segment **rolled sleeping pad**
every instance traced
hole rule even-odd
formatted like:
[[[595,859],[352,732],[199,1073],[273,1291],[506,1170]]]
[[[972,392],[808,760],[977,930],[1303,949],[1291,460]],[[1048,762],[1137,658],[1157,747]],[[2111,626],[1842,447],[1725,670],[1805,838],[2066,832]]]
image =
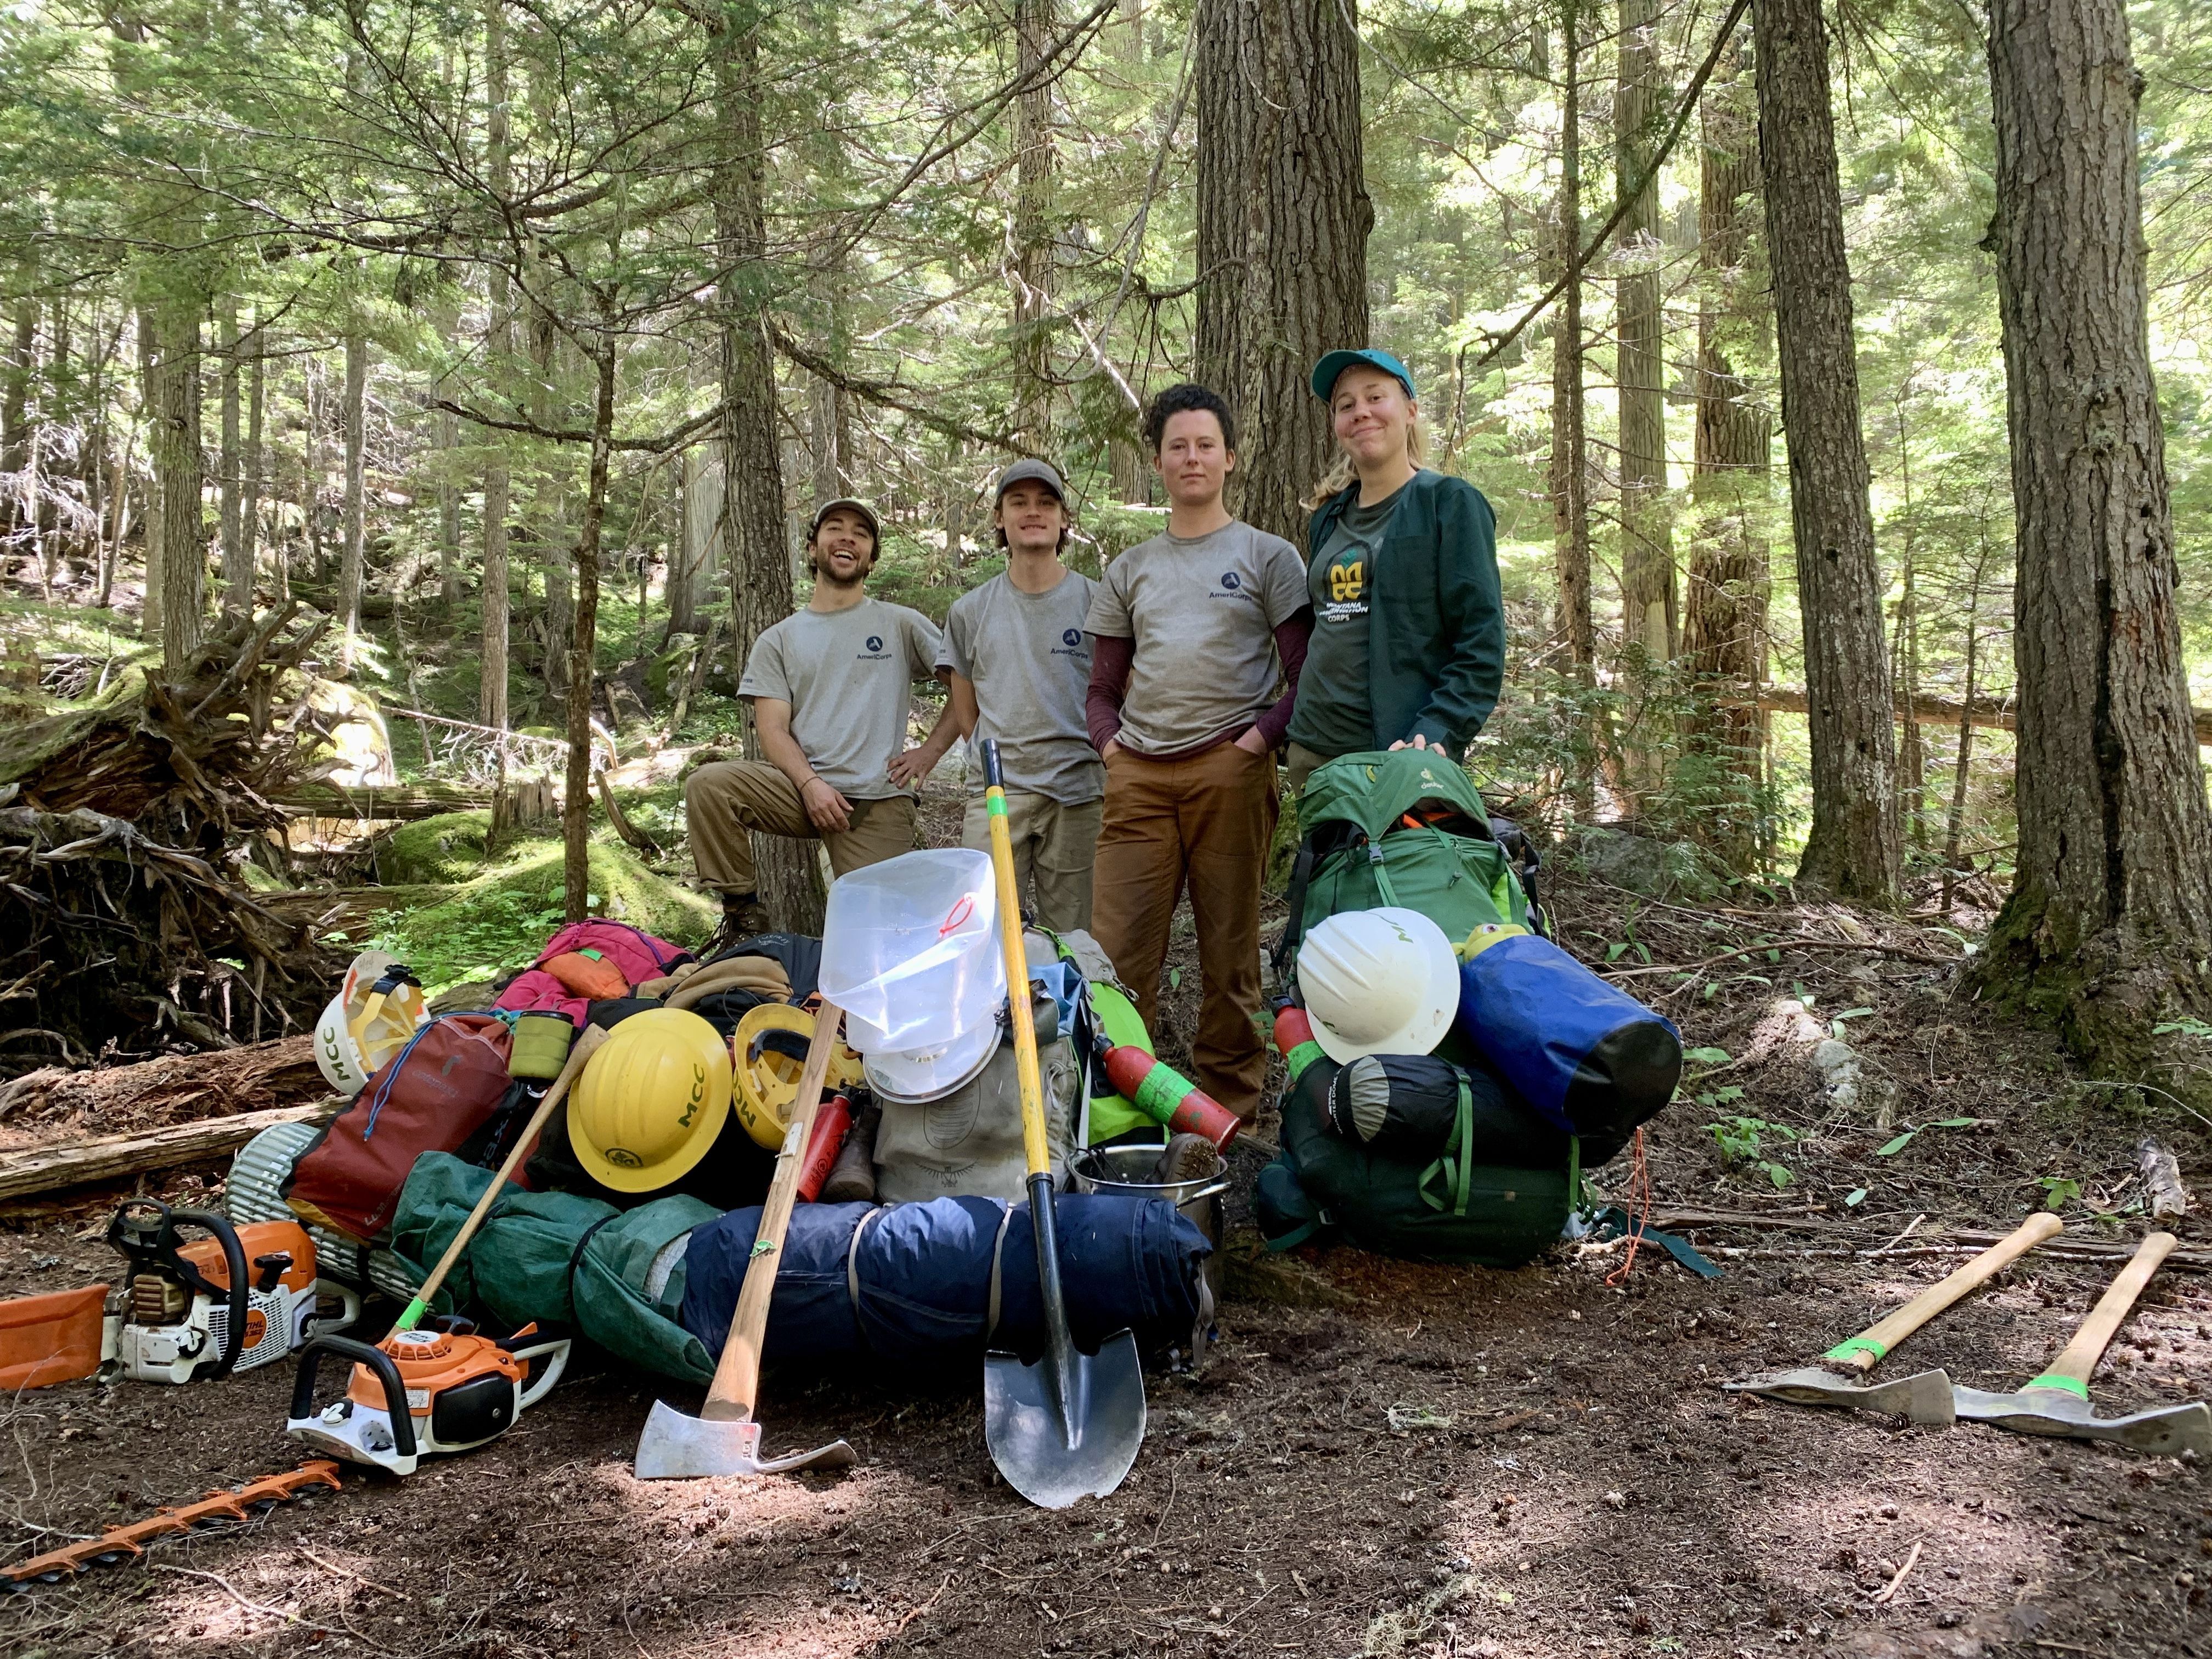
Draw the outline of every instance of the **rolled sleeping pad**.
[[[1568,1135],[1533,1111],[1487,1066],[1462,1068],[1437,1055],[1365,1055],[1342,1066],[1328,1090],[1327,1109],[1330,1127],[1345,1139],[1401,1158],[1425,1158],[1444,1153],[1462,1134],[1458,1118],[1463,1090],[1471,1121],[1466,1133],[1477,1159],[1485,1164],[1542,1168],[1568,1158]]]
[[[817,1202],[853,1124],[851,1100],[840,1091],[821,1103],[802,1162],[797,1194],[800,1202]]]
[[[1108,1079],[1118,1094],[1130,1101],[1154,1121],[1166,1126],[1171,1133],[1197,1133],[1224,1152],[1246,1123],[1182,1076],[1142,1049],[1130,1045],[1114,1045],[1101,1040],[1099,1056]]]
[[[1680,1079],[1682,1054],[1679,1032],[1668,1020],[1601,979],[1551,941],[1507,923],[1478,928],[1462,948],[1461,1000],[1455,1027],[1534,1109],[1559,1129],[1584,1136],[1586,1164],[1600,1162],[1671,1101]]]

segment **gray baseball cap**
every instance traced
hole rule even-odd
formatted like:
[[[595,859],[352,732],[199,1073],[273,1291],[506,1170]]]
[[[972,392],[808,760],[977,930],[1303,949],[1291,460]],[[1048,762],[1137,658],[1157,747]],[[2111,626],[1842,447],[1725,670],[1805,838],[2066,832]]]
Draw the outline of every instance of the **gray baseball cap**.
[[[1029,481],[1041,482],[1065,505],[1066,497],[1064,483],[1060,474],[1048,463],[1036,459],[1026,459],[1011,465],[1003,471],[996,484],[994,495],[994,507],[1002,501],[1006,492],[1016,483]]]
[[[857,498],[836,498],[823,503],[816,510],[807,535],[810,542],[817,537],[823,520],[832,512],[842,510],[852,512],[863,520],[868,530],[872,542],[880,547],[881,533],[878,516],[871,506]]]

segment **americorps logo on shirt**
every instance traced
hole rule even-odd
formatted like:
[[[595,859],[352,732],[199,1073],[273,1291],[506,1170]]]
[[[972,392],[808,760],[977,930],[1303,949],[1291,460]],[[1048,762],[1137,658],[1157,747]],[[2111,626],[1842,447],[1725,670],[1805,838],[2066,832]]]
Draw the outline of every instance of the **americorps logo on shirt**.
[[[879,635],[870,635],[864,641],[865,650],[857,655],[856,660],[884,660],[889,653],[884,650],[884,641]]]
[[[1209,598],[1249,599],[1250,595],[1243,591],[1243,586],[1242,579],[1236,571],[1224,572],[1218,579],[1218,586],[1209,593]]]
[[[1051,648],[1050,654],[1073,656],[1082,654],[1083,635],[1081,629],[1070,628],[1064,630],[1060,636],[1061,645]]]

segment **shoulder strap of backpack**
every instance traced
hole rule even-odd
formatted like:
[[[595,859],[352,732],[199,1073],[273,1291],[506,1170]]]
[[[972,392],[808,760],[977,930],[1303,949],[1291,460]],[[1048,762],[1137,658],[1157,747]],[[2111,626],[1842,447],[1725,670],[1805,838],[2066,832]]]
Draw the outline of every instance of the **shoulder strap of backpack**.
[[[1287,993],[1291,969],[1303,933],[1303,909],[1316,859],[1312,837],[1310,834],[1301,836],[1286,895],[1287,917],[1273,959],[1278,990]]]

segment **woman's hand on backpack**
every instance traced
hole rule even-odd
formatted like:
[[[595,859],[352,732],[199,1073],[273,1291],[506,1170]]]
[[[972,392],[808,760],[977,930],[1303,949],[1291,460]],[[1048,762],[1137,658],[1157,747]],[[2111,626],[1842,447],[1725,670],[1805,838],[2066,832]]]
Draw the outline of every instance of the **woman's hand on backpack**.
[[[1393,743],[1389,747],[1392,751],[1410,748],[1419,750],[1431,748],[1423,734],[1417,732],[1409,739],[1401,739]]]

